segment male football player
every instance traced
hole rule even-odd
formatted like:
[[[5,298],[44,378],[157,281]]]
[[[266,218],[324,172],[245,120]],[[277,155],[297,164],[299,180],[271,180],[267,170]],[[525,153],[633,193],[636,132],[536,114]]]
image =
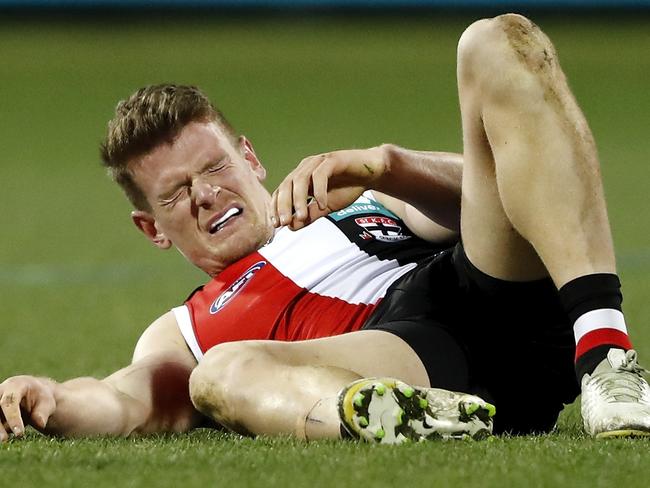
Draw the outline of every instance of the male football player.
[[[158,318],[139,339],[131,365],[102,380],[81,377],[63,383],[27,376],[10,377],[0,387],[3,422],[0,438],[23,435],[25,420],[43,432],[68,436],[183,431],[199,424],[202,414],[234,430],[254,434],[290,434],[309,439],[341,437],[345,433],[380,442],[482,436],[492,430],[493,402],[499,409],[494,430],[521,433],[550,431],[563,404],[572,401],[582,387],[582,413],[586,430],[594,436],[650,435],[650,390],[628,340],[596,152],[590,130],[567,85],[551,42],[533,23],[512,13],[474,23],[462,35],[458,50],[458,81],[463,125],[464,155],[417,152],[386,145],[367,150],[339,151],[305,159],[270,196],[261,183],[265,173],[249,141],[236,133],[197,89],[169,85],[144,88],[119,105],[103,148],[104,160],[137,209],[132,214],[135,225],[159,248],[175,247],[213,278],[180,306]],[[458,223],[459,199],[461,243],[448,247]]]

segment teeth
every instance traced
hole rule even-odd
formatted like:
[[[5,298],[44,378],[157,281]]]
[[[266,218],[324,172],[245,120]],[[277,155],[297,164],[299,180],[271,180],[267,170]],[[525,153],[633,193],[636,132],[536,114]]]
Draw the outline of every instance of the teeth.
[[[228,220],[232,217],[241,213],[241,209],[233,207],[226,212],[223,216],[212,224],[211,228],[211,232],[215,232],[219,230],[226,222]]]

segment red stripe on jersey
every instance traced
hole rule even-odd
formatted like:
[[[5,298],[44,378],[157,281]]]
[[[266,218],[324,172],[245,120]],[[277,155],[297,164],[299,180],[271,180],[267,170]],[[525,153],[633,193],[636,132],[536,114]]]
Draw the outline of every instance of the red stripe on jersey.
[[[601,345],[611,345],[615,347],[620,347],[626,350],[631,349],[632,345],[629,339],[628,335],[616,329],[606,328],[599,328],[591,331],[582,336],[578,342],[576,348],[576,353],[575,358],[576,360],[585,353],[590,350]]]
[[[190,312],[195,336],[202,353],[220,343],[243,340],[266,339],[293,341],[332,336],[360,329],[376,305],[352,304],[340,299],[319,295],[300,287],[283,275],[265,258],[256,252],[230,266],[192,296],[186,304]]]

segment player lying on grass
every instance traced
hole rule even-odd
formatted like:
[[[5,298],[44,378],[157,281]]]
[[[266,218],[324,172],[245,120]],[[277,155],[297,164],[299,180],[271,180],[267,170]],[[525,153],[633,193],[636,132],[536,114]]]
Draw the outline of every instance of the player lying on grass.
[[[235,431],[257,434],[291,434],[306,439],[339,438],[343,428],[354,436],[387,442],[436,437],[478,437],[491,430],[493,407],[478,396],[498,405],[494,431],[521,433],[550,431],[564,403],[572,402],[582,387],[582,412],[586,431],[595,436],[650,434],[650,394],[627,336],[596,152],[589,128],[569,89],[550,41],[534,24],[520,16],[506,15],[472,24],[461,37],[458,52],[458,76],[465,154],[415,152],[387,145],[367,150],[339,151],[305,159],[270,196],[261,184],[266,174],[247,138],[236,134],[196,88],[169,86],[146,87],[118,106],[103,149],[104,160],[137,209],[132,214],[136,226],[161,250],[175,245],[190,261],[213,277],[183,305],[163,315],[144,332],[135,349],[132,364],[104,379],[78,378],[63,383],[29,376],[10,377],[0,387],[3,422],[0,437],[21,436],[27,421],[45,433],[69,436],[185,431],[201,423],[202,414]],[[461,243],[450,244],[458,224],[462,159]]]

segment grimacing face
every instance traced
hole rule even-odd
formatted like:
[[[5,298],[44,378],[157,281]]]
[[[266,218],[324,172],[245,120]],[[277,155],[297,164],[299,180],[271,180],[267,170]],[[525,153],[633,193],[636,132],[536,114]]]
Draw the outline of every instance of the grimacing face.
[[[159,248],[166,249],[174,245],[188,260],[211,276],[215,276],[230,264],[262,247],[274,233],[270,218],[270,195],[262,184],[266,174],[249,141],[241,135],[236,146],[214,122],[192,122],[185,127],[171,145],[165,143],[158,146],[149,153],[130,162],[134,179],[144,193],[151,206],[152,211],[135,210],[131,216],[137,227]]]

